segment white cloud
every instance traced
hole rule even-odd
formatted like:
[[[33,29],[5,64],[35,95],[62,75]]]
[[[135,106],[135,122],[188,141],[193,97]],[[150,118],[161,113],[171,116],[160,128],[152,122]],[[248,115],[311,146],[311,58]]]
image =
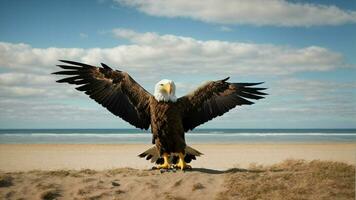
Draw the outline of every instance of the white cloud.
[[[318,46],[313,46],[297,49],[290,47],[265,44],[243,43],[213,40],[203,41],[192,38],[172,35],[160,35],[152,32],[144,33],[138,33],[131,30],[123,29],[115,29],[113,32],[116,37],[129,39],[134,44],[129,48],[137,54],[131,54],[130,51],[126,51],[125,59],[130,61],[137,60],[132,65],[153,66],[170,66],[170,70],[183,71],[179,69],[189,69],[189,73],[199,72],[203,70],[214,73],[237,74],[245,73],[250,74],[287,74],[304,71],[326,71],[344,66],[343,59],[340,54]]]
[[[53,47],[47,48],[34,48],[27,44],[22,43],[14,44],[15,43],[0,42],[0,66],[4,67],[17,69],[29,71],[38,70],[39,66],[42,69],[50,70],[49,66],[53,66],[57,59],[62,58],[75,59],[83,55],[84,51],[83,49],[75,48],[57,48]],[[43,66],[47,66],[44,69]]]
[[[54,80],[51,76],[47,75],[41,75],[26,73],[16,73],[13,72],[9,73],[1,73],[0,76],[0,85],[4,86],[5,85],[9,86],[14,85],[46,85],[54,81]]]
[[[356,91],[355,93],[356,85],[355,81],[344,82],[323,80],[305,80],[293,78],[283,78],[281,79],[270,83],[270,88],[268,92],[270,93],[269,100],[270,106],[268,106],[267,110],[273,113],[281,115],[293,115],[293,117],[305,117],[305,113],[309,113],[310,116],[319,117],[325,116],[328,117],[332,116],[336,117],[336,116],[356,119]]]
[[[39,88],[32,88],[15,86],[11,87],[4,87],[0,86],[0,90],[1,92],[0,97],[12,97],[12,96],[16,97],[20,97],[37,96],[44,96],[45,92],[45,89]]]
[[[208,0],[202,1],[180,0],[113,0],[116,2],[128,6],[137,8],[140,11],[152,16],[175,17],[184,17],[211,23],[230,24],[251,24],[255,25],[292,26],[300,26],[329,25],[337,25],[356,22],[356,11],[343,10],[333,5],[324,5],[318,4],[289,2],[285,0]]]
[[[244,115],[258,118],[260,113],[264,116],[271,114],[280,119],[286,117],[285,109],[300,111],[307,110],[312,113],[325,114],[328,106],[332,107],[334,115],[342,115],[348,117],[355,116],[354,104],[350,95],[350,89],[354,83],[333,85],[333,83],[292,79],[280,80],[281,77],[288,77],[298,72],[335,70],[341,67],[347,67],[341,55],[328,49],[316,46],[297,48],[267,44],[244,43],[213,40],[203,41],[192,38],[173,35],[160,35],[156,33],[140,33],[125,29],[114,29],[113,33],[115,37],[123,38],[129,40],[132,44],[122,45],[111,48],[92,48],[88,49],[74,48],[35,48],[27,44],[0,43],[0,66],[7,69],[0,73],[0,84],[1,118],[6,119],[10,117],[31,120],[31,112],[33,117],[38,116],[38,119],[44,119],[46,114],[51,115],[58,111],[58,116],[64,116],[63,121],[70,119],[70,114],[85,118],[96,110],[86,110],[87,103],[91,102],[102,114],[92,118],[98,120],[105,113],[105,119],[113,119],[111,114],[81,93],[75,90],[73,86],[54,83],[57,78],[49,73],[59,69],[55,66],[59,59],[64,59],[80,61],[95,65],[104,62],[115,68],[127,71],[148,90],[160,78],[176,76],[174,77],[185,77],[177,81],[177,86],[180,94],[184,94],[196,88],[197,84],[208,76],[216,78],[227,76],[242,77],[240,75],[267,76],[271,79],[278,77],[278,81],[268,82],[269,91],[268,101],[261,101],[252,108],[259,112],[251,112],[251,107],[245,107],[235,110],[221,120],[225,121],[228,117],[234,118],[239,115]],[[66,113],[60,113],[61,107],[56,105],[71,105],[76,101],[75,107],[66,107]],[[195,78],[190,80],[194,82],[189,84],[186,80],[189,76]],[[294,112],[301,114],[295,117],[303,118],[303,112]],[[70,109],[78,111],[71,114]],[[340,94],[337,88],[343,88]],[[322,104],[314,105],[322,100]],[[349,98],[340,98],[345,95]],[[300,95],[296,99],[294,95]],[[28,110],[21,114],[24,109]]]
[[[328,94],[334,93],[348,89],[352,90],[356,89],[356,81],[350,82],[345,82],[339,83],[334,81],[318,80],[304,80],[293,78],[290,78],[286,79],[282,79],[278,81],[278,84],[283,86],[281,88],[283,92],[296,93],[300,94],[300,92],[303,92],[304,94],[320,96],[323,93],[330,93]]]
[[[0,73],[0,97],[5,98],[21,98],[25,97],[38,98],[45,98],[64,99],[69,97],[74,98],[82,97],[81,95],[71,87],[61,85],[55,82],[56,78],[59,78],[53,75],[49,74],[37,74],[33,72],[24,73],[18,72],[13,72],[9,73]]]
[[[20,99],[12,100],[0,100],[0,118],[6,119],[27,120],[37,121],[50,120],[56,120],[81,121],[85,122],[87,120],[103,118],[103,117],[107,120],[111,115],[104,110],[106,109],[101,109],[99,105],[93,108],[88,107],[84,106],[68,105],[61,103],[55,103],[44,101],[38,101],[34,100],[28,101],[24,101]]]
[[[342,55],[325,48],[317,46],[311,46],[303,48],[297,48],[267,44],[262,44],[231,42],[215,40],[203,41],[188,37],[184,37],[173,35],[161,35],[152,32],[140,33],[131,30],[123,29],[114,29],[113,34],[117,37],[129,40],[133,44],[127,45],[122,45],[111,48],[93,48],[89,49],[71,48],[57,48],[53,47],[41,49],[32,47],[26,44],[0,43],[0,65],[5,67],[23,71],[36,71],[39,73],[47,73],[56,69],[54,65],[58,63],[58,59],[76,60],[93,64],[98,64],[104,62],[113,66],[127,66],[130,70],[142,73],[153,72],[158,72],[167,74],[188,72],[191,74],[201,73],[203,69],[205,73],[226,75],[247,74],[290,74],[298,72],[313,71],[328,71],[342,67],[346,67]]]

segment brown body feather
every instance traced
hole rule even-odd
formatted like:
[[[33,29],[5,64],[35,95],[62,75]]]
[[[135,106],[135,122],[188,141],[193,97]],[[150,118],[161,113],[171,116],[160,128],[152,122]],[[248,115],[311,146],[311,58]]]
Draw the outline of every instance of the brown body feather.
[[[157,152],[161,155],[164,153],[183,153],[187,152],[185,159],[188,163],[197,156],[202,155],[198,151],[186,145],[184,133],[218,116],[222,115],[238,105],[249,105],[254,103],[246,99],[261,99],[265,93],[260,91],[266,88],[261,88],[251,87],[261,83],[231,83],[227,82],[228,78],[217,81],[211,81],[200,87],[192,93],[178,99],[177,102],[159,102],[149,93],[131,78],[127,73],[112,69],[103,63],[101,68],[77,62],[61,60],[67,65],[57,65],[65,70],[53,73],[59,75],[68,75],[69,77],[56,81],[61,83],[64,82],[72,84],[81,85],[75,89],[84,92],[97,102],[106,108],[111,112],[138,128],[147,130],[151,125],[151,129],[153,136],[152,143],[156,145],[156,150],[152,148],[139,155],[140,157],[155,158],[154,162],[160,163],[160,156],[157,156]]]
[[[151,119],[151,130],[153,134],[153,139],[152,143],[157,146],[161,154],[165,152],[170,153],[184,152],[185,146],[184,130],[182,120],[182,110],[181,104],[170,102],[158,102],[153,96],[150,103]]]

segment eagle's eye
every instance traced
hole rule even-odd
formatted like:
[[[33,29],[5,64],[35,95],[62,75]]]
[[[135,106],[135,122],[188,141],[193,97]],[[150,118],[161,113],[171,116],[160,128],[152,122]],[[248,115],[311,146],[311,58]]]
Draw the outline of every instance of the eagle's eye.
[[[160,84],[160,86],[163,86],[163,84]]]

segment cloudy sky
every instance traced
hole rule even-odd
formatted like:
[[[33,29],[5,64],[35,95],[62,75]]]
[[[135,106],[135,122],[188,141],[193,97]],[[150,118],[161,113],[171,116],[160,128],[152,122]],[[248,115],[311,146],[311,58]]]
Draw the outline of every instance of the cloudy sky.
[[[113,67],[127,72],[149,91],[153,92],[153,85],[164,77],[176,81],[178,96],[182,96],[207,80],[216,80],[230,76],[233,82],[264,81],[270,95],[266,99],[258,101],[255,105],[237,108],[225,115],[206,124],[201,128],[356,128],[356,1],[310,0],[209,0],[203,1],[181,0],[95,0],[86,1],[0,0],[0,128],[131,128],[128,124],[115,116],[69,85],[55,83],[56,77],[49,74],[57,69],[58,59],[74,60],[96,65],[103,62]]]

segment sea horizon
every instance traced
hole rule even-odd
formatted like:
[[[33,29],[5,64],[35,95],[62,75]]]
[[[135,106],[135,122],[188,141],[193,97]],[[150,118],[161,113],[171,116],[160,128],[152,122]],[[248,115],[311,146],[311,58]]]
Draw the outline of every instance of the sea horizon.
[[[224,144],[229,143],[326,143],[324,142],[341,143],[356,142],[356,129],[317,129],[315,128],[309,129],[235,129],[231,128],[227,129],[217,128],[204,128],[186,132],[186,143],[220,143]],[[70,129],[66,128],[64,129],[0,129],[0,144],[137,144],[150,144],[152,137],[149,130],[131,129]]]

